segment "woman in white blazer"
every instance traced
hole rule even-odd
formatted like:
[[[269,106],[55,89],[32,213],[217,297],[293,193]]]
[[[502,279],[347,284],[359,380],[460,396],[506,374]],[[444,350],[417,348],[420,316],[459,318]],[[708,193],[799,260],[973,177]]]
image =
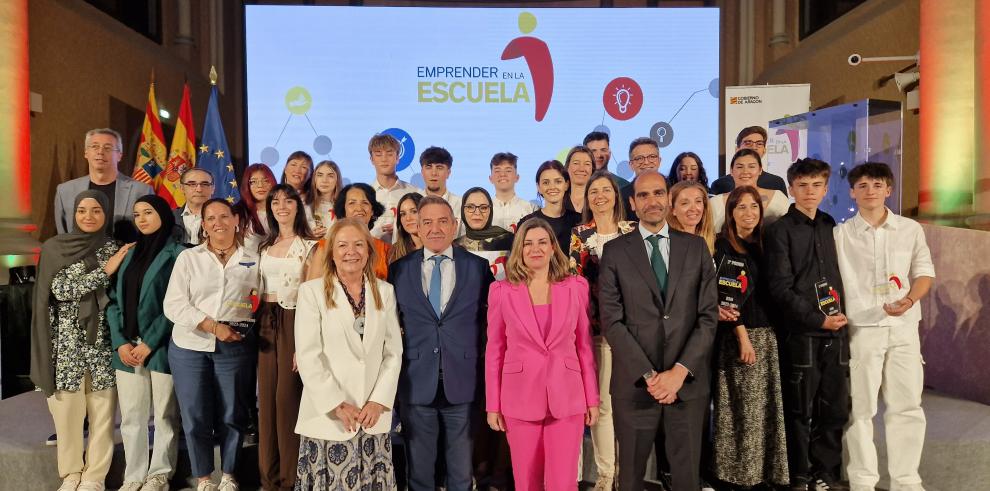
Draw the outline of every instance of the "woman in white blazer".
[[[323,277],[307,281],[300,286],[296,305],[295,332],[297,365],[303,382],[302,398],[295,430],[301,437],[296,490],[361,489],[367,486],[378,489],[396,489],[389,436],[393,405],[400,371],[402,346],[393,288],[390,284],[377,279],[372,271],[376,253],[367,225],[352,218],[343,218],[333,225],[326,240],[329,248]]]

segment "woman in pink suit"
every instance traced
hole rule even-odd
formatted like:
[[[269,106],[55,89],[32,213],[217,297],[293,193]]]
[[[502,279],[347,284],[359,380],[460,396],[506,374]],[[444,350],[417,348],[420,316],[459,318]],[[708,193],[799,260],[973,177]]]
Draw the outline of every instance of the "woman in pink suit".
[[[599,392],[588,317],[588,283],[583,277],[569,275],[567,256],[560,249],[552,228],[543,219],[531,219],[522,224],[516,234],[507,265],[506,279],[492,285],[489,294],[488,323],[488,342],[486,350],[486,394],[487,420],[492,429],[506,432],[511,452],[512,466],[517,490],[574,490],[584,426],[596,424],[599,413]]]

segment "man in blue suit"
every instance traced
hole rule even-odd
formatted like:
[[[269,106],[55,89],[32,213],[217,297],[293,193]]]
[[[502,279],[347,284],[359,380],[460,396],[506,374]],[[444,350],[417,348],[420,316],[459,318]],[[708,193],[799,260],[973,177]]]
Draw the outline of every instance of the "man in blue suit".
[[[403,361],[398,396],[409,471],[409,487],[411,491],[432,491],[443,484],[450,491],[469,491],[472,486],[471,408],[478,390],[489,286],[494,280],[487,261],[461,248],[451,246],[458,227],[451,206],[441,198],[427,195],[419,204],[419,234],[425,247],[391,264],[388,279],[394,286],[403,331]],[[436,482],[435,471],[438,447],[445,449],[446,476],[444,481]],[[441,427],[445,442],[440,444]]]

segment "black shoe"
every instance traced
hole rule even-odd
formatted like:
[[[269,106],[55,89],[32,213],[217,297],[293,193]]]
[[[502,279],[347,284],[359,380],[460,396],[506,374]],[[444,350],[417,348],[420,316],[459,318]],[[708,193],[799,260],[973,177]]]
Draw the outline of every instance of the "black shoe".
[[[672,491],[674,488],[672,482],[672,474],[669,472],[665,472],[661,471],[658,476],[661,487],[664,491]]]
[[[819,478],[815,481],[813,489],[810,485],[809,487],[815,491],[849,491],[849,487],[840,481],[827,478]]]
[[[809,491],[809,487],[807,483],[800,483],[798,484],[791,484],[787,489],[790,491]]]
[[[45,443],[46,446],[57,446],[57,434],[51,434],[47,439]]]

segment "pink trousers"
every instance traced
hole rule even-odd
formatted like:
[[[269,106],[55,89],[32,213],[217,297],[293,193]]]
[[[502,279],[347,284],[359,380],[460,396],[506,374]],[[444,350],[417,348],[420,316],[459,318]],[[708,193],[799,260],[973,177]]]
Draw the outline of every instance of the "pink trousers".
[[[583,437],[584,414],[557,419],[549,416],[541,421],[526,421],[505,417],[506,434],[510,448],[512,467],[517,491],[572,491],[577,489],[577,469]]]

